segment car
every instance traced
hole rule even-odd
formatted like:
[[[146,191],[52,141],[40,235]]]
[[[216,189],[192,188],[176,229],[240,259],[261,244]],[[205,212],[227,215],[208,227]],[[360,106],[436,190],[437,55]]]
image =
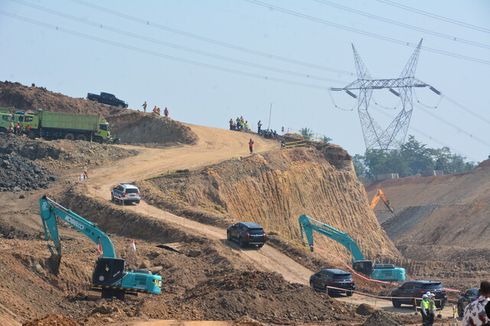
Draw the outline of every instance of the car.
[[[402,304],[406,304],[414,306],[418,306],[422,299],[422,295],[428,292],[434,293],[435,297],[435,302],[436,308],[443,309],[447,301],[447,295],[441,282],[440,281],[420,280],[412,280],[404,283],[399,287],[392,290],[391,294],[392,298],[392,303],[395,308],[399,308]]]
[[[227,241],[235,241],[243,248],[252,245],[260,249],[265,244],[267,240],[267,236],[262,226],[256,223],[252,222],[240,222],[227,227]]]
[[[469,288],[471,289],[467,289],[464,293],[460,294],[458,299],[457,306],[458,315],[459,317],[463,317],[465,307],[471,302],[475,300],[479,297],[479,289],[477,288]]]
[[[118,202],[122,204],[128,204],[139,203],[141,199],[140,194],[138,187],[132,184],[126,183],[121,183],[112,189],[111,194],[111,201],[115,203]]]
[[[123,101],[119,99],[114,95],[110,93],[105,92],[101,92],[100,95],[89,93],[87,95],[87,99],[112,106],[114,106],[122,108],[127,108],[128,104]]]
[[[348,296],[352,296],[355,286],[351,273],[344,271],[340,269],[323,269],[318,272],[312,275],[309,282],[311,288],[316,291],[325,292],[330,295],[334,295],[345,294]],[[327,287],[334,287],[340,289],[333,289]]]

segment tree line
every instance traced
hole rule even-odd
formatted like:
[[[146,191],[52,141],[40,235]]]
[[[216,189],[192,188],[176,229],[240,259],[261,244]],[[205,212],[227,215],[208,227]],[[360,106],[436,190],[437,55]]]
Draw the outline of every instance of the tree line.
[[[377,175],[389,173],[397,173],[402,177],[417,175],[431,175],[434,170],[441,170],[445,174],[461,173],[472,169],[476,166],[475,162],[466,161],[466,158],[458,154],[452,153],[448,147],[436,148],[431,148],[415,139],[414,135],[410,135],[407,142],[398,149],[390,150],[384,150],[372,149],[366,150],[365,155],[356,154],[353,158],[354,167],[358,176],[363,177],[367,179],[374,180]]]

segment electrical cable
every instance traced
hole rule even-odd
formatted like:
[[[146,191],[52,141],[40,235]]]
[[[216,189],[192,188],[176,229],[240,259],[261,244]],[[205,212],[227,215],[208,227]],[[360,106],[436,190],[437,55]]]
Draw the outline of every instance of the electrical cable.
[[[460,109],[470,114],[484,122],[490,125],[490,120],[471,110],[465,106],[464,106],[458,102],[444,94],[442,94],[442,97],[448,101],[453,104]]]
[[[397,2],[388,0],[376,0],[379,2],[392,6],[408,11],[436,19],[442,21],[454,24],[463,27],[486,33],[490,33],[490,29],[461,21],[436,14],[416,8],[401,4]]]
[[[330,67],[290,58],[279,55],[251,49],[243,46],[230,43],[203,36],[193,33],[181,30],[159,23],[147,20],[131,15],[127,14],[105,7],[80,0],[71,0],[71,1],[83,6],[101,11],[105,13],[150,27],[190,38],[216,45],[230,49],[250,54],[293,64],[316,69],[333,72],[333,73],[344,74],[354,76],[355,74],[350,71]]]
[[[342,107],[338,105],[337,104],[332,94],[332,92],[329,88],[328,91],[328,93],[333,105],[335,106],[333,107],[342,111],[354,111],[354,108],[358,105],[354,105],[352,108],[348,109]]]
[[[409,126],[409,129],[417,133],[438,144],[448,148],[452,148],[454,147],[450,146],[444,142],[435,138],[421,130],[412,126]],[[378,109],[374,109],[377,111],[381,113],[387,117],[391,119],[395,118],[389,114],[385,111]],[[473,158],[470,158],[475,162],[479,160],[477,160]],[[462,151],[459,151],[457,152],[462,153]],[[464,155],[459,154],[462,156]]]
[[[458,42],[469,45],[486,49],[490,49],[490,45],[475,41],[473,41],[451,35],[435,31],[428,29],[405,23],[392,19],[381,16],[376,15],[363,11],[327,0],[311,0],[323,5],[335,8],[352,13],[354,13],[368,18],[387,23],[401,27],[419,32],[421,32],[441,38],[449,40]]]
[[[335,28],[355,33],[377,39],[385,41],[404,46],[414,47],[418,46],[412,42],[408,42],[388,36],[355,28],[349,26],[336,23],[317,17],[305,14],[297,11],[274,5],[258,0],[242,0],[258,6],[259,6],[285,14],[308,20],[313,22],[318,23]],[[439,54],[458,59],[488,65],[490,65],[490,60],[481,59],[460,54],[445,50],[425,46],[421,46],[421,49],[428,52]]]
[[[324,90],[328,89],[327,87],[314,84],[310,84],[274,77],[252,73],[232,68],[227,68],[203,62],[173,56],[151,50],[144,49],[131,45],[125,44],[120,42],[99,37],[72,30],[26,17],[0,10],[0,14],[14,19],[45,28],[51,29],[68,34],[107,45],[111,45],[117,47],[158,57],[170,60],[189,64],[238,75],[250,77],[257,79],[304,87],[314,89]]]
[[[26,1],[17,0],[15,3],[67,19],[89,26],[96,28],[104,29],[117,34],[145,41],[183,51],[208,57],[238,64],[255,68],[263,69],[288,75],[314,80],[341,83],[346,83],[345,81],[308,74],[301,73],[285,69],[273,67],[239,59],[229,57],[192,48],[169,42],[163,41],[142,35],[120,29],[107,25],[96,22],[92,22],[88,20],[41,6],[25,2]]]
[[[439,117],[430,111],[421,106],[418,107],[422,109],[422,111],[431,116],[435,119],[441,121],[449,126],[450,126],[459,132],[464,134],[484,145],[486,146],[490,146],[490,143],[489,143],[482,139],[470,133],[456,125],[440,117]]]

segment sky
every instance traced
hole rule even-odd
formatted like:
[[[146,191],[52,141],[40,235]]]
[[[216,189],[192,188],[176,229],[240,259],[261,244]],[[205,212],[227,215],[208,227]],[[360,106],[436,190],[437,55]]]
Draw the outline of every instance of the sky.
[[[351,43],[355,46],[373,78],[398,78],[419,39],[423,38],[423,46],[448,55],[421,49],[415,77],[441,91],[443,98],[426,89],[417,90],[414,109],[408,133],[432,147],[447,146],[472,161],[482,161],[490,155],[490,100],[488,95],[490,80],[490,0],[435,0],[431,1],[371,0],[210,0],[206,1],[40,0],[0,0],[0,79],[41,86],[70,96],[82,98],[88,93],[110,92],[129,103],[130,108],[140,109],[145,99],[150,106],[169,107],[171,118],[194,124],[226,128],[230,118],[242,115],[254,129],[259,119],[265,127],[295,131],[307,126],[318,135],[326,135],[353,154],[364,152],[365,146],[355,100],[343,92],[330,93],[329,87],[342,87],[356,79]],[[385,90],[375,91],[369,111],[378,124],[385,127],[401,108],[399,99]],[[399,4],[438,15],[440,19],[402,9]],[[401,27],[400,23],[415,26],[417,30]],[[370,15],[376,15],[376,19],[359,15],[358,11]]]

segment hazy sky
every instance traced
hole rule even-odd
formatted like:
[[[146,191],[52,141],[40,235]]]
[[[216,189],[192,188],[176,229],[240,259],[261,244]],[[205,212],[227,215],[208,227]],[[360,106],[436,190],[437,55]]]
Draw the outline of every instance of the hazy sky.
[[[145,99],[152,106],[168,107],[173,118],[190,123],[226,128],[229,118],[243,115],[254,128],[260,118],[268,126],[270,102],[272,106],[271,127],[278,130],[283,126],[291,130],[307,127],[319,134],[326,135],[353,153],[364,153],[364,144],[357,112],[335,109],[327,89],[332,86],[341,87],[355,79],[354,70],[351,42],[355,46],[374,78],[397,78],[413,50],[413,46],[401,45],[334,27],[330,23],[413,44],[424,38],[424,46],[471,58],[467,60],[421,50],[416,77],[432,85],[477,115],[471,114],[429,91],[418,91],[417,98],[428,106],[439,104],[437,109],[415,107],[409,133],[433,147],[448,146],[456,152],[478,162],[490,155],[490,101],[488,96],[490,80],[490,1],[482,0],[464,1],[387,1],[392,4],[402,4],[476,26],[472,29],[463,24],[454,24],[411,12],[382,1],[298,0],[263,0],[254,3],[242,0],[176,1],[0,0],[0,42],[1,46],[0,79],[38,85],[74,97],[85,97],[87,92],[108,91],[128,102],[131,108],[140,108]],[[372,106],[373,115],[380,124],[388,123],[386,115],[395,116],[396,110],[386,108],[398,105],[396,97],[386,91],[375,92],[377,106]],[[357,15],[353,9],[417,27],[418,31]],[[354,100],[344,93],[333,94],[336,103],[345,108],[355,106]],[[457,40],[438,38],[435,33],[442,33]],[[264,2],[277,7],[273,9],[258,5]],[[338,4],[348,7],[348,11],[339,9]],[[487,63],[473,62],[473,58]]]

